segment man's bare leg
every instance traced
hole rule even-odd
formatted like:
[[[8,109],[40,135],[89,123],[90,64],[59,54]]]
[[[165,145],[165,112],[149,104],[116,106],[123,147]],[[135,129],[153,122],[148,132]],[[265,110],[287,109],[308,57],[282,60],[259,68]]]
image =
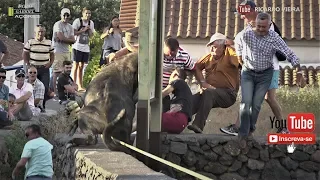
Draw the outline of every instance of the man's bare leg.
[[[282,110],[277,100],[276,99],[276,89],[269,89],[265,97],[266,102],[268,103],[273,113],[277,120],[282,120],[283,118],[282,114]]]
[[[78,65],[78,72],[77,77],[79,80],[79,84],[78,82],[79,88],[79,90],[83,90],[84,89],[83,86],[83,74],[84,62],[79,62]]]
[[[78,73],[79,63],[78,63],[74,61],[73,64],[73,69],[74,69],[73,73],[73,77],[72,77],[74,81],[74,82],[78,84],[77,82],[78,78],[76,77],[78,77]]]

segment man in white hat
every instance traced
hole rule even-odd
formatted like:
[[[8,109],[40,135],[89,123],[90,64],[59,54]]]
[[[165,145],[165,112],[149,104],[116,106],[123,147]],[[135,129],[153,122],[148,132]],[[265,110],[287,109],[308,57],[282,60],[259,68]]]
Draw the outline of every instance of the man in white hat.
[[[69,46],[73,44],[75,42],[74,33],[74,29],[71,24],[69,24],[70,19],[71,17],[70,10],[67,8],[62,8],[60,16],[61,16],[61,20],[57,21],[54,25],[53,30],[53,34],[52,38],[54,49],[55,56],[54,61],[52,66],[53,68],[53,81],[52,79],[53,89],[55,93],[56,91],[56,80],[59,75],[63,70],[63,64],[61,64],[65,61],[71,61],[71,54],[69,50]]]
[[[197,79],[201,84],[202,92],[194,95],[193,115],[196,113],[195,119],[192,124],[188,126],[188,129],[192,130],[196,133],[202,133],[208,116],[212,108],[216,108],[219,107],[223,108],[227,108],[231,106],[235,103],[239,86],[239,64],[234,48],[226,44],[227,39],[226,36],[220,33],[215,33],[211,38],[209,44],[208,42],[207,47],[210,47],[210,52],[197,61],[196,66],[195,74]],[[205,78],[201,71],[205,70]]]

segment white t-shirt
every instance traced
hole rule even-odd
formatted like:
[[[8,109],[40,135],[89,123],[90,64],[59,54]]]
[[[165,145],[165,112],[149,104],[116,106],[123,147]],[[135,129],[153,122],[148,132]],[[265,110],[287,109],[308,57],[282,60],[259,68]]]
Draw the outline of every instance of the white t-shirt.
[[[90,49],[89,44],[84,44],[81,42],[79,42],[80,38],[84,37],[89,39],[89,37],[88,33],[82,33],[81,35],[75,36],[76,42],[72,45],[72,49],[73,48],[79,51],[86,52],[90,52]],[[78,19],[75,19],[72,25],[75,30],[78,30],[81,24],[80,23],[80,18],[76,18]],[[90,20],[90,21],[90,27],[93,33],[94,31],[95,33],[94,24],[92,20]],[[82,21],[82,26],[88,26],[89,22]]]

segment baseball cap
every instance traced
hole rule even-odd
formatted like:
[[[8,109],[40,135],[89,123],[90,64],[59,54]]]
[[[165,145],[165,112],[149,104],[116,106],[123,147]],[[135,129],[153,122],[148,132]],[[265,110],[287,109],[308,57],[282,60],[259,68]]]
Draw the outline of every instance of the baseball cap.
[[[21,75],[25,75],[25,71],[22,69],[17,69],[15,72],[15,76]]]
[[[63,8],[61,11],[61,15],[64,15],[66,13],[71,14],[69,9],[67,8]]]
[[[208,46],[214,42],[215,41],[221,39],[225,40],[228,38],[226,36],[220,33],[215,33],[215,34],[211,36],[209,43],[206,45]]]
[[[242,1],[239,5],[239,6],[242,5],[248,5],[251,7],[249,8],[255,9],[256,5],[254,1],[248,0],[244,0],[246,1]],[[236,8],[235,14],[240,15],[242,15],[238,12],[238,8]]]

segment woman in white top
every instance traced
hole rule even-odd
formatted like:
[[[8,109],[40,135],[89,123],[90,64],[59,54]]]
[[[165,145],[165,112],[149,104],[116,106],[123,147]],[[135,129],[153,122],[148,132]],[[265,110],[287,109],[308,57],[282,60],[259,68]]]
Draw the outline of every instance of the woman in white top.
[[[104,65],[102,64],[106,64],[109,62],[106,62],[106,57],[111,53],[117,52],[118,51],[123,47],[122,38],[122,31],[119,26],[120,22],[118,17],[116,16],[114,16],[111,20],[111,22],[109,26],[105,28],[103,33],[100,38],[104,40],[104,42],[102,48],[102,52],[100,62],[100,66]]]

